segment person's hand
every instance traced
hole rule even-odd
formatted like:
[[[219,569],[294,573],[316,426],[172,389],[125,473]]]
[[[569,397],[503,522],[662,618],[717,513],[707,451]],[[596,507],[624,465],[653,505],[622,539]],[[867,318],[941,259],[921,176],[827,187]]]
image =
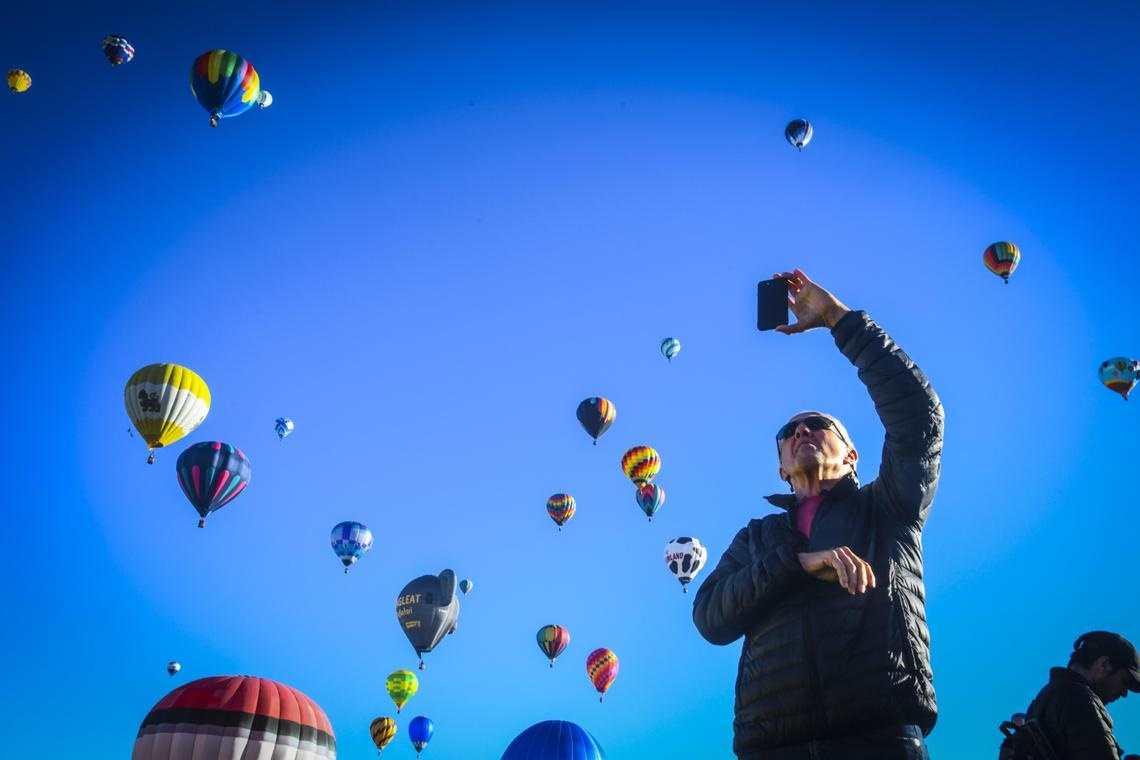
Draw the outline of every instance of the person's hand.
[[[796,324],[776,326],[776,331],[789,335],[824,326],[830,329],[850,310],[828,291],[811,281],[799,268],[791,272],[773,274],[773,279],[787,279],[789,288],[789,307],[797,319]]]
[[[851,594],[862,593],[876,587],[876,580],[871,565],[859,557],[846,546],[815,552],[798,553],[797,557],[805,572],[820,580],[827,581],[836,581]]]

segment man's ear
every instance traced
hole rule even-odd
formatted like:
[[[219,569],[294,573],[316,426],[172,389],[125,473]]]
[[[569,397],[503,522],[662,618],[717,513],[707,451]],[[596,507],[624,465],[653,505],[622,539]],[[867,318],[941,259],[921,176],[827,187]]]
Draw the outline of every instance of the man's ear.
[[[1099,678],[1112,672],[1114,667],[1108,655],[1103,655],[1094,660],[1089,670],[1094,676]]]
[[[782,481],[787,482],[789,478],[786,472],[782,466],[778,470],[779,476]]]
[[[857,450],[853,448],[850,448],[844,458],[844,463],[850,465],[854,467],[858,460],[859,456]]]

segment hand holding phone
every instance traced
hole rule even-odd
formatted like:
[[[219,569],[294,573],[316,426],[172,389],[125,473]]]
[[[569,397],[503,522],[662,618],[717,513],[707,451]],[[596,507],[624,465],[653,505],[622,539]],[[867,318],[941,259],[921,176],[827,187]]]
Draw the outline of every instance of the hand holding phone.
[[[784,278],[759,281],[757,288],[757,328],[761,331],[772,330],[779,326],[788,324],[789,298],[788,280]]]

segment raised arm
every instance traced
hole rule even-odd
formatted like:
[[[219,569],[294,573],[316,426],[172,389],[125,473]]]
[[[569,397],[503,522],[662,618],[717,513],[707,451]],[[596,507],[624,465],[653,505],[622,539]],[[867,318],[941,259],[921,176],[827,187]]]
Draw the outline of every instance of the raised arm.
[[[743,636],[752,625],[796,583],[809,577],[802,567],[792,543],[765,548],[759,540],[760,528],[753,530],[751,525],[740,531],[713,571],[702,583],[694,601],[693,616],[696,627],[703,637],[711,643],[719,645],[729,644]]]
[[[882,329],[863,312],[847,312],[831,329],[839,350],[858,368],[858,376],[867,388],[886,433],[879,474],[872,486],[879,494],[887,510],[902,520],[924,522],[929,512],[939,478],[944,424],[943,408],[937,395],[922,372]]]

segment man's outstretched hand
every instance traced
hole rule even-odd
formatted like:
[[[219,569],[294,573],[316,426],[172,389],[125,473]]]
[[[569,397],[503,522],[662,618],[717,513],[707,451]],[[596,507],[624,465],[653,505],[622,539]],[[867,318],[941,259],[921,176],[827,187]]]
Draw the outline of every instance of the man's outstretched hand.
[[[851,594],[862,593],[875,587],[876,581],[871,565],[844,546],[816,552],[798,553],[797,556],[805,572],[822,581],[836,581]]]
[[[774,279],[787,279],[789,287],[789,307],[797,320],[794,324],[776,326],[776,331],[789,335],[820,327],[832,328],[850,310],[831,293],[813,282],[799,268],[794,271],[774,274]]]

